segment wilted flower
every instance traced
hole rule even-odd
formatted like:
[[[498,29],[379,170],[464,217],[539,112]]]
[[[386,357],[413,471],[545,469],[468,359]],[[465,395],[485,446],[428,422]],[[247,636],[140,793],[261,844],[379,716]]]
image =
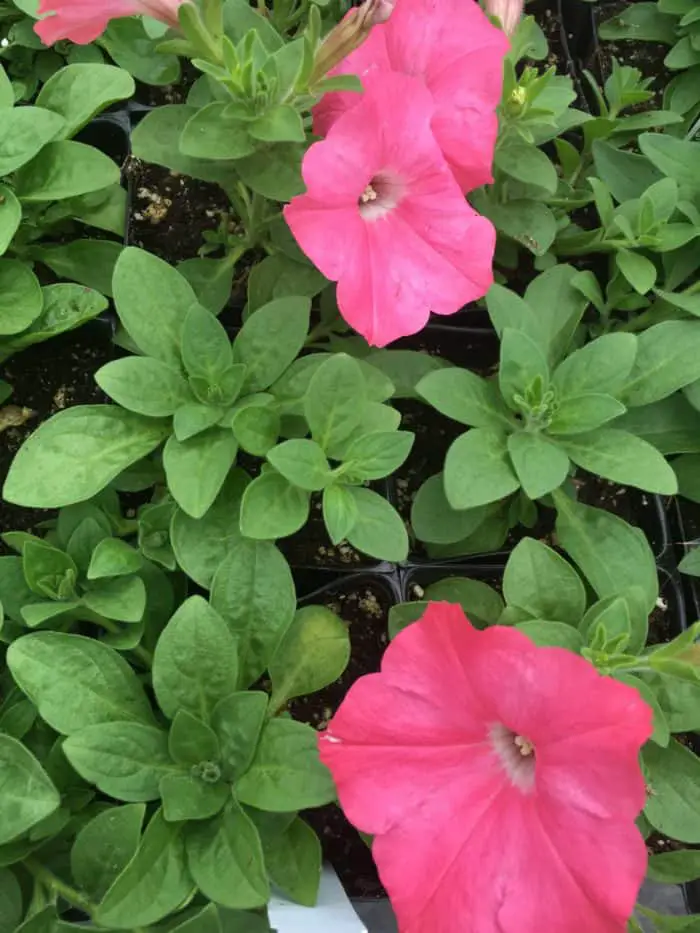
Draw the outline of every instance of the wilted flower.
[[[370,85],[357,106],[340,117],[331,128],[326,139],[311,146],[301,168],[308,191],[285,207],[284,215],[301,248],[327,278],[338,282],[338,306],[345,320],[371,343],[382,346],[400,337],[420,331],[431,313],[450,314],[484,294],[492,283],[492,261],[496,234],[490,222],[476,213],[465,200],[431,132],[432,98],[421,82],[403,75],[388,73]]]
[[[501,99],[503,79],[503,60],[508,48],[507,40],[501,31],[491,24],[475,0],[399,0],[388,22],[374,28],[364,43],[330,74],[357,74],[365,85],[374,73],[395,71],[416,77],[429,89],[434,99],[435,111],[432,124],[434,134],[463,191],[468,191],[493,180],[491,169],[498,128],[496,108]],[[325,95],[314,110],[314,130],[323,136],[339,114],[358,104],[359,96],[353,92],[336,92]]]
[[[498,17],[505,33],[510,36],[514,33],[518,26],[522,16],[525,3],[524,0],[486,0],[486,9],[490,15]]]
[[[334,775],[341,804],[351,822],[374,837],[373,854],[404,933],[624,933],[648,864],[645,844],[633,821],[645,803],[645,786],[638,759],[639,749],[652,733],[652,712],[633,688],[601,675],[585,659],[563,649],[536,647],[524,634],[507,627],[474,630],[458,606],[434,602],[421,619],[400,633],[385,652],[381,673],[362,677],[353,686],[319,742],[321,758]]]
[[[51,45],[60,40],[67,39],[78,44],[87,44],[93,41],[103,33],[111,19],[139,15],[147,15],[160,20],[174,27],[178,25],[178,8],[184,0],[98,0],[41,0],[38,11],[39,15],[46,17],[35,24],[35,31],[45,45]]]

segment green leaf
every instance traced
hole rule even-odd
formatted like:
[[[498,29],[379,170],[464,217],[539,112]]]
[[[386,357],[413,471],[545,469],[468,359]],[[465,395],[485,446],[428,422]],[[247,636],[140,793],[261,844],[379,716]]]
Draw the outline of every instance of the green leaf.
[[[627,281],[639,294],[644,295],[652,289],[657,279],[657,270],[653,262],[639,253],[626,249],[620,249],[615,253],[617,265]]]
[[[19,260],[11,259],[0,259],[0,335],[4,336],[17,334],[27,329],[41,314],[43,303],[43,297],[40,284],[29,265]]]
[[[350,658],[350,641],[347,627],[337,615],[323,606],[310,605],[299,609],[292,624],[288,629],[269,664],[269,673],[272,684],[271,705],[273,709],[280,709],[292,698],[318,692],[342,676]]]
[[[658,583],[653,553],[643,533],[620,518],[606,511],[577,503],[558,490],[554,495],[557,512],[556,532],[558,541],[581,570],[600,598],[618,595],[633,587],[641,587],[646,612],[651,612],[658,596]]]
[[[227,625],[218,613],[200,596],[192,596],[182,603],[160,636],[156,645],[153,662],[153,685],[160,708],[169,718],[173,718],[178,710],[185,709],[208,723],[216,703],[236,690],[238,661],[236,642]]]
[[[189,376],[200,377],[214,386],[233,364],[233,355],[231,344],[223,327],[213,314],[198,304],[193,304],[186,316],[182,327],[181,340],[182,361]]]
[[[223,428],[212,428],[183,442],[172,436],[168,438],[163,453],[163,463],[170,493],[183,511],[196,520],[203,517],[216,499],[235,460],[238,446],[231,431]]]
[[[392,431],[388,432],[371,432],[357,438],[346,448],[343,469],[345,477],[351,477],[353,482],[377,480],[388,476],[396,471],[405,461],[411,450],[415,437],[412,433],[401,431]]]
[[[653,744],[646,744],[643,753],[643,764],[647,783],[651,792],[648,797],[644,813],[654,828],[676,840],[691,843],[700,842],[700,760],[693,752],[673,739],[666,748]]]
[[[499,373],[499,383],[502,396],[511,409],[519,411],[522,406],[516,399],[526,397],[529,388],[540,382],[543,389],[547,388],[549,381],[549,372],[547,362],[539,347],[523,333],[507,327],[503,332],[501,340],[501,353]]]
[[[274,540],[293,534],[303,527],[309,517],[310,503],[310,493],[291,484],[284,476],[270,471],[262,474],[251,482],[245,491],[241,503],[240,526],[241,532],[245,537],[260,540]]]
[[[496,385],[467,370],[455,368],[447,368],[430,373],[421,380],[416,387],[416,392],[431,405],[447,417],[466,425],[477,427],[503,429],[512,427],[512,417],[503,402]]]
[[[442,600],[460,605],[475,627],[484,628],[488,625],[496,624],[504,608],[503,598],[491,587],[481,581],[456,577],[448,577],[428,586],[425,591],[425,598],[430,601],[438,601]]]
[[[554,241],[557,231],[556,219],[552,210],[542,202],[525,198],[509,199],[502,204],[485,198],[479,200],[477,209],[491,220],[498,231],[505,234],[525,247],[536,256],[542,256],[546,254]]]
[[[216,903],[233,909],[249,909],[265,905],[269,899],[270,893],[260,837],[254,825],[236,800],[232,798],[223,812],[217,817],[202,824],[188,826],[186,841],[188,864],[193,878],[202,893]]]
[[[310,300],[302,297],[285,297],[270,302],[250,316],[234,341],[233,350],[235,361],[244,363],[247,368],[244,389],[250,393],[266,389],[279,379],[302,349],[308,332],[310,308]],[[271,334],[275,334],[275,340],[270,339]]]
[[[115,538],[102,538],[96,546],[91,556],[87,570],[87,576],[88,580],[129,575],[136,573],[141,569],[143,561],[139,552],[122,540]]]
[[[501,285],[493,284],[486,295],[486,302],[489,316],[495,329],[500,338],[507,327],[523,332],[539,345],[544,345],[545,339],[545,331],[542,320],[534,313],[533,309],[523,298]]]
[[[587,300],[573,284],[576,273],[575,267],[565,264],[557,264],[539,275],[529,284],[525,292],[525,299],[529,307],[535,310],[546,341],[544,344],[532,334],[529,335],[540,348],[547,348],[547,359],[553,366],[565,355],[573,339],[587,305]],[[519,324],[512,325],[518,330],[522,329]]]
[[[279,550],[271,542],[243,540],[234,543],[216,572],[212,582],[210,602],[213,608],[220,613],[238,639],[239,647],[239,687],[248,687],[263,673],[294,615],[296,607],[296,594],[289,566]]]
[[[347,491],[354,501],[357,512],[357,516],[346,536],[349,543],[359,550],[380,560],[398,562],[407,559],[409,547],[408,535],[402,519],[392,505],[380,495],[364,487],[350,487]]]
[[[0,933],[13,933],[20,924],[23,916],[23,898],[22,891],[15,875],[9,868],[0,868]]]
[[[177,266],[178,272],[185,277],[192,287],[200,304],[214,314],[218,315],[229,301],[233,288],[232,282],[234,269],[227,258],[215,259],[197,257],[181,261]]]
[[[159,106],[146,115],[133,130],[131,137],[133,156],[146,162],[164,166],[180,174],[188,175],[195,178],[224,185],[234,184],[237,180],[232,161],[218,161],[192,158],[181,152],[179,146],[181,135],[190,118],[197,112],[197,108],[189,106],[177,104]],[[112,22],[110,29],[120,23]]]
[[[263,836],[263,847],[267,869],[274,884],[288,897],[305,907],[315,907],[317,899],[322,867],[322,854],[320,842],[312,828],[302,820],[297,817],[282,834],[276,835],[268,841]]]
[[[659,169],[665,176],[676,180],[680,186],[686,188],[695,193],[700,192],[700,182],[697,176],[697,166],[700,155],[700,144],[686,139],[678,139],[668,134],[644,133],[639,136],[639,147],[643,153],[655,167]]]
[[[180,825],[166,823],[159,810],[149,823],[136,854],[108,891],[93,918],[100,926],[130,929],[145,927],[158,921],[176,910],[192,896],[195,887],[187,868],[185,848]]]
[[[71,198],[97,191],[119,182],[120,174],[119,167],[111,158],[92,146],[70,140],[59,140],[47,144],[35,158],[21,167],[15,176],[15,193],[23,202],[46,202]]]
[[[4,184],[0,184],[0,257],[4,254],[8,248],[18,228],[22,218],[22,210],[21,205],[11,189]]]
[[[700,330],[694,321],[667,321],[648,328],[638,336],[638,351],[634,367],[626,384],[623,400],[628,407],[646,405],[667,397],[680,388],[693,382],[700,378]]]
[[[558,402],[556,412],[547,428],[547,433],[555,435],[568,435],[581,434],[595,429],[623,415],[626,411],[625,406],[609,395],[593,393],[585,393],[580,395],[570,395]]]
[[[184,156],[197,160],[225,160],[242,158],[251,154],[255,150],[255,145],[249,133],[248,124],[240,119],[234,107],[224,102],[213,102],[200,109],[195,109],[183,128],[179,141],[179,149]]]
[[[487,506],[464,510],[453,510],[447,500],[444,487],[444,475],[440,473],[426,480],[415,495],[411,510],[411,524],[415,535],[421,541],[433,544],[451,544],[461,541],[477,530],[487,517]]]
[[[677,481],[673,470],[664,458],[652,445],[630,433],[613,428],[602,428],[587,434],[578,434],[574,437],[560,439],[559,443],[571,459],[579,466],[614,482],[635,486],[649,492],[673,496],[677,491]]]
[[[327,459],[321,448],[316,442],[306,439],[294,439],[284,442],[271,449],[267,455],[267,459],[278,472],[288,481],[301,489],[309,491],[319,491],[325,488],[331,477],[331,469]]]
[[[161,729],[132,722],[103,722],[98,725],[88,726],[70,735],[63,743],[63,750],[67,759],[79,775],[109,796],[128,802],[145,802],[159,798],[159,783],[164,774],[176,770],[169,757],[167,733]]]
[[[240,539],[239,521],[240,503],[249,479],[243,471],[234,468],[226,479],[219,494],[211,507],[201,519],[194,519],[178,508],[174,513],[171,528],[171,543],[178,562],[187,575],[202,587],[209,588],[215,572],[227,554],[230,547]]]
[[[475,508],[501,499],[517,490],[521,485],[511,464],[505,434],[489,429],[475,428],[458,437],[449,448],[445,459],[444,480],[446,496],[451,507],[458,510]]]
[[[34,248],[33,257],[47,266],[61,278],[74,280],[105,295],[112,295],[112,278],[116,263],[123,249],[122,243],[92,239],[80,239],[58,245]],[[125,224],[121,223],[122,230]]]
[[[22,552],[22,560],[24,573],[27,584],[36,593],[51,599],[71,599],[75,594],[75,586],[78,570],[73,560],[66,553],[43,542],[30,540],[25,543]]]
[[[24,443],[15,456],[4,485],[3,496],[9,502],[35,508],[55,508],[82,501],[95,495],[129,466],[148,455],[167,436],[169,429],[167,423],[144,418],[113,406],[92,405],[74,407],[59,413],[44,423]]]
[[[133,356],[109,362],[96,372],[95,379],[100,388],[118,404],[138,414],[159,418],[173,415],[180,406],[190,401],[192,397],[186,381],[179,370],[155,358]]]
[[[161,259],[140,249],[128,246],[121,254],[114,271],[113,290],[117,312],[123,326],[138,348],[145,354],[178,368],[180,364],[180,344],[182,328],[188,311],[197,301],[194,291],[183,276]]]
[[[0,143],[0,177],[5,177],[33,159],[41,149],[61,131],[65,124],[63,118],[52,112],[39,107],[21,106],[3,112],[3,134]]]
[[[61,68],[42,87],[36,99],[36,105],[58,114],[64,118],[65,124],[62,135],[69,138],[83,127],[99,112],[117,101],[129,98],[134,94],[135,88],[134,80],[128,72],[110,65],[101,64],[77,63]]]
[[[280,104],[270,109],[251,123],[249,131],[253,138],[266,142],[305,142],[306,137],[303,123],[301,117],[294,107],[287,104]]]
[[[180,765],[187,766],[214,763],[220,759],[220,749],[217,737],[214,732],[204,720],[181,708],[176,713],[172,722],[168,738],[169,753],[173,761]],[[206,779],[212,778],[212,774],[207,774]]]
[[[220,813],[230,796],[230,787],[223,782],[209,783],[196,774],[193,768],[189,773],[165,775],[160,782],[160,791],[164,818],[169,822],[183,822],[208,820]],[[219,768],[214,763],[208,762],[204,766]]]
[[[230,694],[218,703],[213,713],[212,724],[219,742],[226,780],[234,782],[248,770],[253,759],[268,709],[268,697],[266,693],[250,690]]]
[[[42,632],[28,635],[17,640],[8,649],[7,662],[14,679],[36,706],[43,719],[58,732],[68,735],[88,726],[124,721],[151,724],[153,719],[149,703],[134,672],[126,661],[114,650],[94,639],[54,632]]]
[[[266,724],[250,769],[239,779],[236,789],[237,798],[243,803],[261,810],[283,813],[324,805],[335,798],[335,789],[330,773],[320,760],[317,745],[317,734],[310,726],[287,719],[273,719]]]
[[[349,487],[341,485],[331,485],[324,488],[322,500],[323,517],[329,537],[334,546],[346,539],[359,517],[358,507]]]
[[[17,740],[7,735],[0,734],[0,784],[2,791],[0,798],[0,845],[4,845],[22,835],[57,810],[61,801],[60,796],[54,785],[33,754]]]
[[[287,202],[304,191],[304,186],[301,175],[301,161],[304,151],[302,146],[292,143],[277,143],[256,150],[254,154],[236,161],[236,169],[242,181],[255,192],[270,200]]]
[[[519,431],[507,437],[507,447],[520,484],[528,497],[533,500],[542,497],[561,485],[566,479],[569,469],[569,457],[559,444],[554,443],[542,434],[524,431]]]
[[[681,849],[681,850],[651,855],[648,864],[648,879],[664,884],[680,884],[695,881],[700,875],[700,852],[696,850]]]
[[[373,351],[365,358],[365,362],[382,372],[393,385],[393,391],[389,394],[395,398],[417,398],[417,387],[420,381],[430,373],[442,368],[445,364],[442,360],[417,351],[407,350],[382,349]]]
[[[269,405],[248,404],[239,409],[233,417],[231,424],[234,436],[243,451],[262,458],[276,444],[280,431],[280,415],[276,408]]]
[[[565,623],[535,619],[516,624],[515,627],[533,641],[536,646],[551,646],[563,648],[578,654],[583,646],[583,640],[579,630]]]
[[[139,577],[131,576],[97,581],[86,591],[83,597],[84,605],[93,611],[109,619],[131,623],[139,622],[143,617],[146,607],[146,590],[144,582]]]
[[[562,622],[575,626],[580,623],[586,608],[586,595],[584,586],[577,572],[568,562],[548,546],[533,538],[525,538],[517,544],[507,562],[503,579],[503,591],[507,604],[523,609],[534,618]]]
[[[558,179],[555,167],[545,153],[533,145],[522,142],[511,142],[496,151],[495,164],[500,171],[522,182],[539,187],[552,194],[556,191]]]
[[[663,177],[646,157],[622,150],[601,139],[595,139],[592,146],[596,175],[606,186],[617,202],[621,203],[641,197],[648,188]]]
[[[102,295],[78,285],[63,283],[42,288],[44,302],[42,311],[27,330],[8,341],[3,350],[7,349],[13,352],[43,341],[76,328],[82,324],[96,317],[107,308],[108,302]]]
[[[136,853],[139,844],[145,809],[141,803],[121,806],[112,806],[98,813],[77,834],[70,853],[71,872],[78,886],[95,902],[99,902],[116,879]]]
[[[255,312],[270,301],[292,296],[315,297],[328,284],[328,280],[313,266],[307,261],[305,255],[298,250],[296,243],[292,238],[292,243],[296,251],[293,258],[282,253],[275,253],[266,257],[252,268],[248,277],[248,309],[250,313]]]
[[[360,365],[348,355],[340,353],[332,356],[319,367],[311,379],[304,401],[304,414],[309,425],[313,439],[329,455],[335,446],[348,438],[361,422],[362,411],[366,396],[365,383]]]

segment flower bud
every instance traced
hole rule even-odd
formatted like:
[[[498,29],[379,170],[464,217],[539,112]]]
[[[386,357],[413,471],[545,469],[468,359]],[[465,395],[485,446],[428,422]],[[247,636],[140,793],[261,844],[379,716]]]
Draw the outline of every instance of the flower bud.
[[[523,13],[524,4],[524,0],[486,0],[486,8],[489,15],[498,17],[505,33],[510,36],[515,32],[517,28]]]
[[[351,9],[323,41],[318,49],[310,81],[312,85],[322,78],[366,40],[374,26],[386,22],[392,13],[395,0],[364,0],[361,6]]]

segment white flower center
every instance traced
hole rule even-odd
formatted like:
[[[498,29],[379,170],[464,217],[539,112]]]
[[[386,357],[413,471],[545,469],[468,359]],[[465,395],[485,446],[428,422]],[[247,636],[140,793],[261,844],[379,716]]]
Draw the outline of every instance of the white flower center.
[[[404,195],[405,187],[402,181],[395,173],[388,171],[382,171],[371,179],[358,199],[358,207],[361,217],[367,221],[375,221],[385,216],[398,205]]]
[[[534,789],[536,772],[536,750],[534,744],[526,737],[515,733],[498,722],[492,726],[490,732],[490,739],[494,750],[501,762],[512,784],[524,792],[529,793]]]

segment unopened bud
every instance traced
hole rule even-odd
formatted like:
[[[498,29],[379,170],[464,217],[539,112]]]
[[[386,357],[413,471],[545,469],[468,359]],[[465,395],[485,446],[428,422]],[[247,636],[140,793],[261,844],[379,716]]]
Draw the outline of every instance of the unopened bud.
[[[527,99],[527,93],[525,88],[521,86],[517,86],[512,91],[508,97],[505,106],[507,113],[513,116],[516,116],[522,113]]]
[[[524,0],[486,0],[486,8],[489,15],[498,17],[505,33],[510,36],[516,31],[523,13],[524,5]]]
[[[351,9],[341,21],[322,42],[317,53],[310,81],[311,86],[319,81],[367,39],[373,27],[386,22],[393,11],[395,0],[364,0],[361,6]]]

